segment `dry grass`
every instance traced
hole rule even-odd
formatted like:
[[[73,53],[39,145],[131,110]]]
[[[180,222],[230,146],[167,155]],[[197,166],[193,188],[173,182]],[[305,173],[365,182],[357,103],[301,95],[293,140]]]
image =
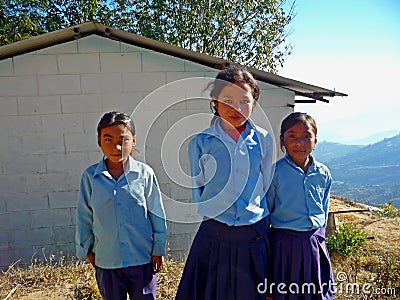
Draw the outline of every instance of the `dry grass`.
[[[68,261],[62,258],[56,262],[51,258],[44,261],[33,260],[30,266],[24,267],[20,266],[16,263],[12,265],[0,275],[0,299],[4,300],[13,299],[33,300],[38,299],[42,300],[47,299],[57,300],[70,299],[89,300],[101,299],[96,283],[93,266],[78,260],[72,259]],[[177,287],[183,268],[183,263],[175,262],[171,260],[166,260],[163,271],[159,273],[157,280],[158,282],[157,291],[158,299],[174,299]]]
[[[391,218],[385,217],[381,214],[375,211],[358,213],[350,213],[338,214],[336,218],[337,225],[346,222],[353,224],[365,231],[369,237],[366,244],[354,254],[350,256],[344,256],[336,254],[331,254],[331,259],[336,282],[339,288],[336,299],[398,299],[400,292],[400,217]],[[340,211],[366,208],[366,206],[352,203],[347,200],[338,198],[332,198],[330,211]],[[364,286],[366,293],[361,290]]]
[[[400,236],[399,232],[400,224],[400,217],[392,218],[385,217],[376,212],[370,212],[341,214],[336,216],[336,223],[349,222],[363,229],[371,237],[363,248],[353,255],[347,257],[334,254],[331,257],[335,277],[345,274],[346,278],[341,283],[341,287],[356,283],[360,288],[364,284],[368,284],[370,292],[385,288],[386,294],[367,295],[362,293],[358,294],[354,291],[339,290],[336,299],[397,299],[400,294]],[[56,261],[53,256],[43,261],[35,260],[27,267],[21,266],[17,263],[11,266],[0,274],[0,300],[19,299],[29,300],[44,299],[60,300],[69,299],[100,299],[94,276],[94,270],[90,265],[74,259],[61,259]],[[184,264],[171,260],[167,260],[164,269],[159,275],[157,291],[158,299],[168,300],[174,298]],[[364,207],[343,199],[333,198],[331,202],[331,211],[341,211]],[[340,282],[336,278],[336,283]]]

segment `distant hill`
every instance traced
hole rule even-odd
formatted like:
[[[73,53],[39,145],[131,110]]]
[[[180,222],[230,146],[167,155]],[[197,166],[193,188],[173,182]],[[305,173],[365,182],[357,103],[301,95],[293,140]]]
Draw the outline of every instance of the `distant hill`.
[[[387,131],[383,131],[375,133],[361,139],[347,142],[346,144],[351,145],[367,145],[376,143],[384,139],[393,137],[399,134],[400,134],[400,130],[385,130]]]
[[[323,141],[324,142],[318,142],[313,152],[313,154],[316,158],[318,160],[324,162],[329,161],[337,157],[341,157],[345,155],[353,152],[363,147],[362,145],[348,145],[339,143]]]
[[[336,143],[324,142],[317,144],[314,154],[316,159],[326,164],[331,171],[334,182],[332,188],[332,194],[340,196],[360,202],[377,205],[388,202],[392,202],[395,206],[400,207],[400,134],[391,138],[387,138],[377,143],[366,146],[345,145]]]

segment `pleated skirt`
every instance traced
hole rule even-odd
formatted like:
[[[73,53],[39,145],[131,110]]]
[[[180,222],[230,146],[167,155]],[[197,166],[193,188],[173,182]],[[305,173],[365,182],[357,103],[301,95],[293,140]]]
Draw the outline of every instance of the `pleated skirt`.
[[[333,275],[329,255],[325,241],[325,229],[321,228],[306,232],[302,232],[286,229],[277,229],[271,228],[269,232],[269,236],[271,252],[271,271],[269,292],[271,291],[274,300],[316,300],[321,299],[326,300],[334,298],[335,289]]]
[[[266,296],[264,289],[257,288],[267,279],[269,261],[269,251],[266,220],[264,219],[252,225],[240,226],[230,226],[211,219],[202,222],[192,244],[178,289],[176,297],[177,300],[248,300],[265,300]]]

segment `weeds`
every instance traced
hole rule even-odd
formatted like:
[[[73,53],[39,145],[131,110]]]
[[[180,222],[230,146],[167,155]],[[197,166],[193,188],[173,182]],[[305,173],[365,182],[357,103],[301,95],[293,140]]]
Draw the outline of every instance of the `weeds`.
[[[393,206],[391,202],[390,202],[383,204],[379,205],[379,209],[380,208],[378,212],[379,214],[385,217],[391,218],[400,217],[400,209],[397,208]]]
[[[327,246],[330,253],[337,253],[345,255],[349,255],[357,251],[359,247],[365,244],[367,236],[365,232],[351,223],[347,223],[345,222],[337,228],[334,235],[331,236],[326,239]]]

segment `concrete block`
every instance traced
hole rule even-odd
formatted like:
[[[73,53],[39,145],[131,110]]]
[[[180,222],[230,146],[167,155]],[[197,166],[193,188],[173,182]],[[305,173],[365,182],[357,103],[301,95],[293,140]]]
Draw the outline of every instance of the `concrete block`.
[[[85,152],[67,152],[65,153],[50,153],[46,155],[47,168],[47,172],[65,172],[72,171],[86,164],[85,157]]]
[[[100,64],[101,72],[112,73],[135,72],[141,72],[142,64],[141,57],[142,59],[142,54],[139,52],[135,52],[131,53],[100,53]]]
[[[42,132],[41,121],[40,116],[3,116],[5,117],[0,116],[0,128],[2,128],[2,134],[8,134],[8,137],[15,137],[27,135],[32,134],[38,134]]]
[[[175,234],[178,235],[186,234],[193,235],[196,233],[200,225],[200,223],[185,223],[167,222],[168,234],[169,235]]]
[[[77,212],[76,208],[71,208],[71,213],[73,225],[76,225],[76,218]]]
[[[82,94],[109,94],[120,93],[122,90],[122,78],[120,73],[105,73],[101,74],[81,74],[82,86]]]
[[[62,109],[63,113],[77,113],[98,112],[102,112],[103,110],[101,98],[101,95],[97,94],[86,94],[82,95],[65,95],[61,96]]]
[[[73,54],[62,54],[58,55],[57,59],[59,68],[59,74],[73,74],[92,73],[96,73],[100,72],[100,61],[98,53],[75,53]]]
[[[41,133],[35,135],[23,136],[23,149],[24,153],[29,154],[51,153],[56,152],[60,153],[65,153],[64,135],[57,133]]]
[[[52,238],[52,232],[50,228],[34,228],[36,229],[24,230],[16,230],[11,232],[13,242],[13,246],[17,247],[30,246],[41,246],[51,244]]]
[[[38,50],[33,53],[40,54],[47,54],[45,55],[52,54],[58,54],[73,53],[77,53],[78,49],[78,40],[73,40],[75,41],[71,41],[56,45]]]
[[[57,226],[61,226],[72,225],[72,221],[71,217],[70,210],[66,208],[62,209],[55,209],[37,210],[31,212],[31,222],[32,228],[40,228]]]
[[[188,79],[202,77],[204,77],[204,72],[198,71],[200,72],[192,71],[187,71],[181,72],[177,71],[179,72],[166,72],[166,79],[167,83],[169,83],[179,81],[185,81]]]
[[[7,140],[7,143],[0,143],[0,161],[2,161],[1,166],[1,172],[4,172],[3,164],[3,160],[4,161],[8,159],[12,159],[13,156],[22,154],[23,149],[22,148],[22,137],[13,135],[11,135],[3,128],[4,131],[0,131],[0,139],[4,141],[5,140]],[[2,123],[0,120],[0,124]]]
[[[186,60],[184,60],[185,71],[189,71],[206,72],[214,72],[215,69],[193,62]]]
[[[18,156],[14,156],[13,159],[9,159],[4,162],[4,174],[21,174],[40,173],[46,171],[45,159],[45,155],[35,154],[28,154],[26,155]]]
[[[37,174],[33,174],[27,177],[27,185],[30,191],[45,193],[48,193],[56,191],[68,191],[77,190],[79,182],[79,177],[73,173],[50,172],[52,173]]]
[[[17,98],[15,97],[0,97],[0,116],[3,115],[17,115],[18,113]]]
[[[76,94],[80,94],[81,92],[80,75],[53,75],[49,76],[43,75],[38,77],[39,95],[61,95]]]
[[[0,192],[1,190],[3,196],[4,196],[8,194],[29,193],[29,190],[27,186],[27,174],[16,174],[12,175],[8,174],[7,175],[1,174],[0,177]]]
[[[18,96],[37,96],[39,95],[38,86],[36,78],[36,76],[20,76],[16,77],[16,87],[15,85],[16,93],[14,93]]]
[[[73,151],[94,151],[98,150],[99,147],[97,143],[97,137],[92,134],[76,134],[73,133],[69,134],[65,134],[66,152]]]
[[[78,52],[81,53],[91,53],[106,52],[115,53],[115,52],[119,53],[121,48],[120,46],[120,42],[108,39],[108,38],[101,37],[96,35],[91,35],[84,38],[78,40]]]
[[[12,247],[5,249],[0,249],[0,268],[5,269],[11,264],[15,264],[20,267],[31,263],[32,254],[34,253],[33,247],[32,246],[29,246],[25,247]]]
[[[31,115],[50,114],[54,114],[61,113],[61,105],[60,96],[43,96],[39,97],[18,97],[17,101],[18,103],[18,109],[19,115]]]
[[[3,97],[10,96],[8,97],[17,96],[38,96],[38,88],[35,76],[20,76],[18,77],[0,77],[0,96],[5,96]]]
[[[167,236],[167,241],[168,239],[170,249],[174,249],[174,251],[178,250],[182,251],[186,251],[191,248],[190,247],[192,241],[191,239],[191,235],[187,234],[172,234]]]
[[[287,104],[294,105],[294,96],[295,96],[294,92],[290,91],[280,88],[270,88],[272,89],[261,90],[260,95],[259,103],[264,106],[267,107],[274,107],[278,106],[279,107],[287,105]]]
[[[75,226],[70,225],[72,226],[58,226],[53,228],[53,240],[55,244],[61,244],[74,243],[75,239]]]
[[[25,75],[46,74],[57,74],[58,72],[57,62],[56,55],[40,55],[34,54],[28,53],[30,54],[25,54],[13,57],[15,76]]]
[[[10,235],[8,231],[0,231],[0,249],[5,249],[9,247],[10,245]]]
[[[12,211],[14,212],[10,212],[2,213],[0,215],[0,228],[7,231],[14,230],[25,230],[31,227],[30,219],[31,220],[30,216],[31,212],[29,211]]]
[[[86,164],[84,168],[82,168],[82,171],[91,165],[92,165],[99,162],[102,157],[103,157],[103,153],[101,151],[99,147],[97,151],[90,151],[86,152]]]
[[[84,133],[89,134],[87,133],[92,134],[97,137],[97,126],[101,118],[107,110],[104,110],[104,112],[90,113],[85,113],[83,116]]]
[[[51,209],[64,208],[71,208],[76,207],[77,203],[78,193],[78,191],[62,191],[58,192],[50,192],[49,195],[49,201],[50,207]]]
[[[42,120],[43,131],[46,133],[56,133],[60,134],[67,133],[78,133],[83,132],[83,118],[81,114],[60,114],[62,115],[56,114],[58,115],[45,115],[41,116]]]
[[[16,96],[16,77],[1,77],[0,80],[0,96],[7,97]]]
[[[1,60],[0,63],[0,76],[14,76],[14,69],[13,62],[12,58],[6,58],[8,59]]]
[[[184,60],[164,54],[156,52],[143,52],[142,55],[142,67],[144,72],[150,72],[171,71],[185,71],[185,67]]]
[[[8,212],[19,211],[29,211],[41,209],[49,209],[48,198],[47,193],[43,192],[32,192],[27,194],[18,194],[10,195],[6,196],[6,206]]]
[[[121,94],[121,93],[109,95],[102,95],[103,108],[104,112],[113,111],[119,111],[124,112],[130,115],[138,105],[143,98],[143,92],[132,92],[128,93]]]
[[[149,92],[153,91],[162,86],[166,84],[165,73],[161,72],[143,72],[139,73],[122,73],[123,83],[123,92],[130,92],[145,91]]]

